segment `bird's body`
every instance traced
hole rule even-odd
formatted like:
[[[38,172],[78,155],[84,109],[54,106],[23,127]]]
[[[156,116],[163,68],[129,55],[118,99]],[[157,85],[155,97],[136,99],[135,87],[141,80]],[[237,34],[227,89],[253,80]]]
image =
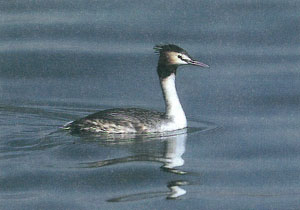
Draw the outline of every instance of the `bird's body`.
[[[134,108],[119,108],[117,109],[110,109],[98,112],[81,119],[74,121],[72,127],[73,131],[84,131],[98,133],[98,132],[117,133],[143,133],[156,132],[160,129],[160,125],[167,120],[164,113],[144,109]]]
[[[144,109],[134,108],[123,108],[103,110],[67,124],[64,128],[74,132],[101,133],[149,133],[171,131],[186,128],[187,126],[187,122],[186,117],[179,100],[175,85],[176,68],[180,65],[190,64],[204,67],[208,67],[207,65],[191,59],[187,52],[181,48],[175,45],[162,45],[155,48],[160,55],[157,70],[159,77],[166,106],[166,112],[162,112],[152,111]]]

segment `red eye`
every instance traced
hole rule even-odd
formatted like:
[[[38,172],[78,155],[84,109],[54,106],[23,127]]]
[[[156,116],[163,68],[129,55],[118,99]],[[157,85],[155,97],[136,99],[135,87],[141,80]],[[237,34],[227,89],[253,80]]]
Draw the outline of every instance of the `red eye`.
[[[177,58],[182,59],[182,56],[180,55],[177,56],[179,57]]]

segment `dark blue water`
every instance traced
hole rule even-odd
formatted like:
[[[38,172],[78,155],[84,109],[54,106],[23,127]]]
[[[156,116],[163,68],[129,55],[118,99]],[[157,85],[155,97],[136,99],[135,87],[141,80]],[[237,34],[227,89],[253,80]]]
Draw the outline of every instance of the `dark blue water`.
[[[123,1],[119,0],[107,1],[80,0],[44,1],[15,0],[0,2],[0,203],[0,209],[253,209],[299,209],[300,203],[300,58],[300,12],[300,2],[295,0],[237,1]],[[179,69],[177,79],[177,89],[190,125],[187,133],[181,132],[166,136],[146,136],[104,137],[75,136],[59,131],[59,127],[68,122],[98,110],[115,107],[138,107],[163,111],[164,105],[156,73],[157,57],[151,47],[161,43],[174,43],[184,48],[195,58],[212,66],[209,70],[186,66]]]

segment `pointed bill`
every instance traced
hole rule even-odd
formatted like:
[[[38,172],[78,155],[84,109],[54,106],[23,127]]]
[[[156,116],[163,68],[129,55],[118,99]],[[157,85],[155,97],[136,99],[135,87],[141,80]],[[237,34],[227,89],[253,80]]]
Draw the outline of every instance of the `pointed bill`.
[[[190,60],[189,59],[188,64],[197,66],[204,67],[208,68],[210,66],[208,65],[203,63],[195,60]]]

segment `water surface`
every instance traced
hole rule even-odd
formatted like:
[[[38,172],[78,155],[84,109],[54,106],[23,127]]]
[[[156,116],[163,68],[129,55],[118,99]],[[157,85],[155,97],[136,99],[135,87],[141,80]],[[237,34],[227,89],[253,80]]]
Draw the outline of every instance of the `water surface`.
[[[296,209],[300,207],[299,151],[300,105],[299,54],[299,1],[253,1],[179,1],[129,1],[30,1],[16,0],[0,2],[0,166],[0,209],[221,209]],[[156,73],[157,57],[153,52],[153,45],[162,43],[174,43],[184,48],[195,58],[211,66],[209,70],[184,66],[177,71],[177,89],[189,122],[189,131],[165,136],[130,136],[121,139],[75,136],[59,130],[61,126],[70,121],[102,109],[121,107],[138,107],[163,111],[164,105]]]

